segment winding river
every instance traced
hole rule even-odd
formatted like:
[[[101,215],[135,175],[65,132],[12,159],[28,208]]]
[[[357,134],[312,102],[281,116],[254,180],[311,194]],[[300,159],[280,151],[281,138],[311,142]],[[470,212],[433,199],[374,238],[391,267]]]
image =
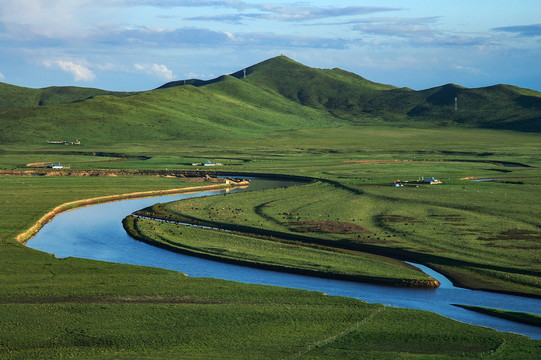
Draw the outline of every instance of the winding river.
[[[457,288],[446,278],[425,266],[413,264],[441,282],[441,286],[436,289],[422,289],[400,288],[311,277],[262,270],[223,263],[184,255],[168,251],[134,240],[127,235],[122,226],[121,220],[130,213],[158,202],[166,202],[193,197],[223,194],[227,191],[209,191],[199,193],[127,200],[90,206],[62,213],[58,215],[41,229],[37,235],[26,243],[28,247],[54,254],[58,257],[76,257],[113,262],[156,267],[183,272],[193,277],[210,277],[249,283],[279,286],[325,292],[329,295],[345,296],[364,300],[371,303],[381,303],[391,306],[432,311],[459,321],[493,328],[502,331],[518,333],[537,339],[541,339],[541,328],[517,323],[466,310],[450,305],[454,303],[536,313],[541,313],[541,299],[523,297]],[[259,179],[254,179],[248,189],[235,189],[230,192],[257,190],[292,185],[293,182]]]

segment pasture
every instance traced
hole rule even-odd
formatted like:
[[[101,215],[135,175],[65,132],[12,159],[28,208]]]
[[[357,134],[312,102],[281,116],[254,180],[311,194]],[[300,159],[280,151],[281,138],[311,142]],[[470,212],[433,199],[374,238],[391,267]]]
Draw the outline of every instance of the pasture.
[[[270,132],[264,137],[206,142],[182,141],[145,142],[60,148],[37,144],[1,146],[0,169],[21,169],[30,162],[55,161],[55,156],[77,168],[192,169],[191,162],[211,160],[225,163],[212,171],[274,173],[310,176],[322,180],[306,186],[201,199],[166,205],[167,210],[206,221],[233,225],[238,223],[258,229],[303,235],[337,243],[346,240],[390,258],[404,251],[469,286],[539,295],[539,260],[533,247],[539,245],[539,139],[537,135],[474,129],[408,129],[360,126],[343,128]],[[77,259],[60,259],[24,247],[13,240],[44,214],[64,202],[105,195],[191,186],[178,179],[153,177],[77,177],[1,176],[0,261],[0,293],[2,328],[0,332],[0,358],[13,359],[44,358],[202,358],[223,357],[246,358],[390,358],[394,357],[433,358],[484,357],[496,359],[536,359],[541,352],[539,341],[464,324],[420,311],[385,308],[381,305],[305,291],[239,284],[220,280],[190,278],[171,271]],[[414,180],[421,176],[440,178],[443,185],[393,188],[393,180]],[[354,224],[370,231],[362,234],[336,233],[335,223]],[[491,177],[506,178],[495,182],[469,182],[464,177]],[[379,262],[391,276],[399,273],[392,260]],[[128,156],[102,158],[91,155],[98,151]],[[502,162],[520,163],[528,166],[507,166]],[[203,237],[198,229],[191,241]],[[409,160],[398,163],[380,160]],[[421,161],[417,160],[457,160],[461,161]]]

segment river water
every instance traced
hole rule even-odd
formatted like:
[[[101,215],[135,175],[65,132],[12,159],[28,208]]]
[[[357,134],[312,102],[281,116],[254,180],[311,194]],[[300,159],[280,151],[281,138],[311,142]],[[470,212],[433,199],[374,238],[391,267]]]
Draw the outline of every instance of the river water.
[[[490,327],[502,331],[518,333],[537,339],[541,339],[541,328],[517,323],[477,313],[450,305],[459,304],[481,306],[541,314],[541,299],[537,299],[458,288],[443,276],[421,265],[413,264],[439,281],[442,285],[436,289],[422,289],[400,288],[319,278],[262,270],[217,262],[167,251],[135,240],[128,236],[120,223],[124,217],[135,211],[159,202],[166,202],[193,197],[225,194],[227,191],[212,191],[194,194],[187,194],[128,200],[85,207],[60,214],[42,228],[35,237],[28,241],[27,246],[39,250],[54,254],[58,257],[76,257],[120,263],[157,267],[182,272],[194,277],[210,277],[247,283],[270,285],[325,292],[329,295],[338,295],[360,299],[372,303],[381,303],[391,306],[432,311],[453,319],[468,323]],[[296,184],[291,182],[255,179],[247,191]],[[246,191],[238,188],[230,192]]]

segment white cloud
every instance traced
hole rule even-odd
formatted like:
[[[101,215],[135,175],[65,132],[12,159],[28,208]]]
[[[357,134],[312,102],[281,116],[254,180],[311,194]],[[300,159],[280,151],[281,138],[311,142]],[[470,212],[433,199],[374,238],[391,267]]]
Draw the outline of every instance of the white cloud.
[[[466,72],[470,73],[479,74],[481,73],[481,70],[477,68],[469,66],[465,66],[454,64],[450,66],[453,69],[462,72]]]
[[[151,65],[145,64],[141,64],[134,64],[134,68],[139,71],[143,71],[151,75],[163,80],[169,81],[173,80],[175,76],[171,70],[166,67],[168,66],[161,64],[157,64],[155,63]]]
[[[102,71],[114,71],[119,69],[120,68],[116,65],[109,62],[108,63],[102,64],[98,64],[97,63],[96,68]]]
[[[252,16],[256,18],[262,18],[286,21],[302,21],[318,19],[344,17],[356,16],[388,11],[395,11],[400,9],[385,7],[355,6],[331,7],[326,7],[326,8],[308,5],[309,6],[303,6],[298,4],[286,5],[265,4],[260,6],[261,10],[269,12],[266,14],[253,14]]]
[[[65,72],[69,73],[73,76],[74,80],[78,82],[83,81],[93,81],[96,77],[94,73],[86,66],[80,63],[75,63],[71,61],[67,61],[58,59],[60,60],[48,61],[44,61],[43,63],[46,67],[51,68],[58,68]]]
[[[211,73],[207,74],[203,74],[190,72],[191,73],[185,73],[184,75],[186,79],[212,79],[217,77],[217,75]]]
[[[0,80],[4,80],[5,78],[4,74],[0,72]]]
[[[84,25],[89,16],[89,10],[92,10],[92,0],[53,0],[49,1],[39,0],[2,0],[0,3],[0,13],[4,19],[7,30],[12,33],[22,33],[28,35],[36,35],[43,36],[47,38],[70,38],[81,35],[87,32]]]
[[[152,67],[152,71],[160,77],[166,80],[172,80],[174,76],[173,77],[173,72],[170,70],[164,65],[153,64]]]
[[[236,40],[235,35],[234,35],[230,32],[224,31],[224,33],[228,38],[230,40],[234,41]]]

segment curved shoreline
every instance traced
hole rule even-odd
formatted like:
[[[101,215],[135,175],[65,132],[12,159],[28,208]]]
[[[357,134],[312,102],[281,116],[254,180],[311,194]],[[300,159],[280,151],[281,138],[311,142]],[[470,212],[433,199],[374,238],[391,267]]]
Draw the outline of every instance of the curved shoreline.
[[[143,215],[133,215],[136,213],[126,216],[123,220],[123,225],[124,229],[133,239],[173,252],[231,264],[239,265],[267,270],[339,280],[369,283],[388,286],[433,289],[438,288],[441,283],[437,280],[409,280],[405,279],[395,280],[389,278],[369,277],[365,277],[361,275],[351,275],[296,268],[280,265],[257,263],[249,261],[225,257],[183,249],[171,244],[157,241],[147,237],[143,234],[137,234],[127,228],[125,221],[131,216],[139,217]],[[453,286],[465,289],[517,296],[537,299],[541,299],[541,295],[520,292],[507,290],[501,290],[469,285],[442,269],[435,269],[432,264],[425,262],[417,257],[400,256],[396,254],[390,254],[389,252],[367,251],[367,253],[385,256],[397,260],[405,262],[415,262],[429,268],[445,277],[451,282]],[[186,221],[185,224],[191,226],[208,227],[216,231],[227,231],[238,232],[238,229],[224,229],[211,224],[199,224],[195,222]],[[170,221],[175,222],[175,220],[155,218],[147,217],[150,219],[161,221]],[[240,234],[247,235],[241,231]]]
[[[163,195],[170,195],[184,193],[191,193],[203,191],[225,189],[236,187],[248,186],[251,182],[244,180],[239,182],[225,183],[220,184],[171,189],[163,190],[156,190],[137,192],[115,195],[111,195],[86,199],[77,200],[61,204],[57,206],[43,216],[31,227],[22,233],[16,236],[16,240],[23,245],[34,236],[42,227],[53,219],[57,215],[63,212],[86,206],[102,203],[118,201],[137,198],[152,197]]]
[[[501,289],[496,289],[479,286],[474,286],[466,282],[441,268],[435,269],[431,263],[422,258],[422,253],[418,254],[404,249],[386,249],[367,244],[363,244],[358,250],[372,254],[379,255],[406,262],[411,261],[428,267],[446,277],[454,286],[466,289],[474,290],[532,298],[541,299],[541,295],[516,291]],[[193,219],[185,218],[181,220],[170,218],[162,218],[156,215],[143,214],[144,208],[133,213],[132,215],[147,217],[160,221],[176,221],[195,226],[200,226],[214,228],[221,230],[243,233],[263,235],[258,229],[250,228],[245,226],[239,225],[228,227],[220,223],[200,221],[196,221]],[[259,268],[319,277],[323,276],[316,274],[308,274],[305,272],[300,272],[290,271],[287,267],[283,270],[269,268],[270,265],[262,264],[266,267],[256,266],[249,262],[245,263],[235,262],[231,259],[209,255],[202,256],[196,252],[190,252],[176,248],[167,244],[161,244],[150,239],[150,242],[138,238],[125,229],[134,239],[145,242],[172,251],[223,262]],[[389,278],[382,282],[379,278],[374,280],[349,277],[332,277],[325,273],[323,277],[344,280],[357,281],[370,283],[392,285]],[[302,235],[290,236],[284,233],[265,230],[264,235],[270,235],[279,238],[284,237],[291,240],[295,240],[306,241]],[[398,286],[406,287],[437,288],[439,284],[436,279],[437,284],[425,284],[419,285],[418,283],[407,285],[405,281]],[[326,245],[325,241],[319,240],[318,245]],[[324,179],[317,179],[325,182],[334,183],[334,182]],[[317,240],[312,238],[308,240]]]
[[[24,245],[29,240],[48,222],[58,214],[62,212],[90,205],[107,202],[119,201],[134,198],[152,197],[162,195],[186,193],[225,188],[224,184],[218,185],[199,186],[179,189],[162,190],[107,196],[70,202],[58,206],[38,220],[36,224],[15,238]],[[541,298],[541,295],[498,289],[494,289],[474,286],[470,286],[453,276],[440,269],[436,270],[449,279],[453,285],[462,288],[532,298]],[[246,177],[259,176],[281,179],[296,179],[306,181],[313,181],[314,178],[302,176],[258,173],[243,173],[224,171],[212,172],[213,175],[228,176],[248,176]],[[367,251],[378,255],[388,256],[391,258],[403,261],[412,261],[430,267],[430,264],[424,263],[420,258],[394,254],[387,252],[377,252]],[[157,171],[150,170],[146,171],[128,171],[132,175],[151,175],[158,176],[162,175],[164,171]],[[17,171],[4,171],[0,170],[0,175],[28,175],[29,170]],[[208,174],[208,172],[196,171],[187,171],[187,173],[196,174]],[[236,183],[235,187],[249,185],[250,181],[246,181],[242,184]],[[172,171],[176,173],[186,173],[182,171]],[[107,170],[105,172],[110,173],[115,171]],[[330,182],[329,180],[319,179],[323,181]]]
[[[293,274],[311,276],[339,280],[370,283],[389,286],[434,289],[440,286],[439,281],[435,280],[391,279],[393,278],[375,277],[334,272],[327,272],[309,269],[304,269],[285,265],[281,265],[269,263],[264,263],[222,256],[190,250],[170,244],[152,239],[136,230],[134,226],[130,222],[137,217],[130,215],[123,219],[122,223],[125,231],[134,239],[166,250],[183,254],[226,263],[273,271],[284,272]]]

